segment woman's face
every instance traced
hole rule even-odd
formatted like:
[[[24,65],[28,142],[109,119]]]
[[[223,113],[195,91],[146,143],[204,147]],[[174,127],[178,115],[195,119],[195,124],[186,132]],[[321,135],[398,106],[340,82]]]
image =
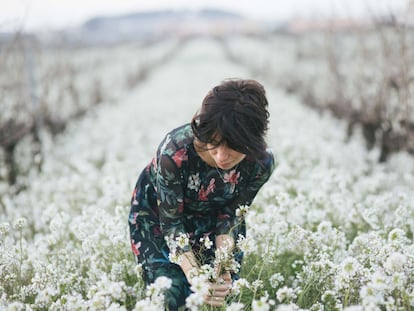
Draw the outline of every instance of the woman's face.
[[[230,148],[224,143],[222,143],[217,146],[212,144],[207,144],[207,149],[209,154],[214,161],[217,167],[226,170],[230,169],[236,165],[244,159],[246,155]]]

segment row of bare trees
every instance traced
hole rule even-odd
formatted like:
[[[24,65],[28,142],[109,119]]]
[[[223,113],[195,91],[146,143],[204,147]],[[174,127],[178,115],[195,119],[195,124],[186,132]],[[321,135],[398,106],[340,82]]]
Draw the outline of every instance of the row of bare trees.
[[[292,34],[280,31],[268,36],[258,37],[253,40],[263,43],[250,55],[240,55],[240,44],[232,48],[232,40],[221,40],[230,60],[246,65],[254,75],[261,75],[287,91],[299,96],[303,103],[321,112],[330,111],[334,116],[345,120],[348,124],[348,136],[352,136],[356,129],[361,129],[368,150],[376,146],[380,149],[379,162],[385,162],[392,153],[404,150],[414,155],[414,43],[413,38],[414,30],[405,24],[399,23],[393,18],[367,25],[338,30],[329,27],[324,30]],[[259,61],[258,56],[262,52],[258,49],[268,49],[268,56]],[[283,61],[274,61],[278,58],[283,58]]]
[[[24,144],[26,149],[30,149],[30,167],[36,166],[40,171],[42,164],[42,137],[45,133],[52,138],[62,132],[72,120],[79,118],[101,103],[116,103],[121,94],[140,84],[154,68],[167,61],[181,45],[180,41],[166,46],[167,50],[156,57],[142,59],[142,46],[137,43],[126,46],[112,47],[73,48],[64,46],[57,48],[46,48],[34,37],[17,33],[0,43],[0,105],[1,109],[0,122],[0,162],[2,167],[0,179],[21,189],[25,184],[18,185],[18,178],[25,175],[30,168],[24,167],[18,157],[16,150]],[[125,53],[136,56],[136,61],[132,57],[126,65]]]
[[[414,66],[414,44],[412,40],[413,30],[393,19],[387,23],[376,23],[371,29],[362,29],[352,32],[353,50],[347,55],[341,51],[347,47],[339,44],[341,33],[328,32],[326,54],[328,72],[326,76],[332,88],[329,96],[325,98],[318,98],[310,87],[301,91],[304,103],[330,110],[336,117],[348,120],[348,136],[352,135],[356,126],[360,127],[368,149],[378,145],[381,151],[379,158],[380,163],[386,161],[392,153],[404,150],[414,155]]]
[[[0,104],[2,112],[0,119],[0,146],[2,150],[2,178],[6,177],[11,183],[15,183],[18,170],[14,156],[16,148],[19,142],[26,138],[30,139],[32,143],[32,149],[34,156],[40,153],[40,146],[39,123],[38,102],[32,83],[34,83],[33,77],[28,69],[32,66],[32,57],[40,51],[33,49],[31,54],[26,53],[29,45],[35,48],[33,38],[31,37],[24,37],[19,31],[9,38],[5,39],[1,42],[0,67],[2,68],[0,79]]]

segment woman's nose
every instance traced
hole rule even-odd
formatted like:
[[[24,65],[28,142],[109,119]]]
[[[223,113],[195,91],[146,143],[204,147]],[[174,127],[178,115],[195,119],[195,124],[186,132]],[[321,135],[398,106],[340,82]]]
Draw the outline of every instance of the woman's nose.
[[[216,151],[217,151],[216,155],[217,159],[222,161],[227,159],[229,157],[229,153],[226,146],[219,146]]]

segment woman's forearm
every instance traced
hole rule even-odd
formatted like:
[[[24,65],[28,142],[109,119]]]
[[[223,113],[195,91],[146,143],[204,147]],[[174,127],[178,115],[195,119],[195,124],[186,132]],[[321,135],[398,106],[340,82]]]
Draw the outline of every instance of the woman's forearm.
[[[185,275],[189,283],[191,284],[191,280],[194,275],[192,275],[193,272],[199,268],[196,258],[192,250],[187,252],[183,253],[179,256],[179,264]]]

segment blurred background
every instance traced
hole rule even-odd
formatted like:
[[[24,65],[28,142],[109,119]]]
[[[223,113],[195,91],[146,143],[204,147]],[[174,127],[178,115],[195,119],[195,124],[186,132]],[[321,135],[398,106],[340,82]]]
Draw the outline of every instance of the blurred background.
[[[70,121],[79,118],[102,103],[115,103],[121,95],[140,85],[154,69],[173,59],[183,46],[197,38],[210,38],[218,42],[229,61],[245,66],[254,77],[259,77],[288,94],[294,94],[303,104],[320,112],[327,111],[348,123],[347,135],[352,136],[355,129],[361,130],[368,150],[376,146],[380,148],[379,162],[386,161],[391,153],[403,150],[414,154],[414,51],[414,0],[300,0],[278,1],[255,0],[145,1],[141,0],[101,1],[5,0],[0,11],[0,180],[10,185],[19,185],[19,176],[25,176],[35,165],[40,171],[42,164],[42,132],[47,132],[53,139],[64,130]],[[25,152],[18,149],[25,144]]]

